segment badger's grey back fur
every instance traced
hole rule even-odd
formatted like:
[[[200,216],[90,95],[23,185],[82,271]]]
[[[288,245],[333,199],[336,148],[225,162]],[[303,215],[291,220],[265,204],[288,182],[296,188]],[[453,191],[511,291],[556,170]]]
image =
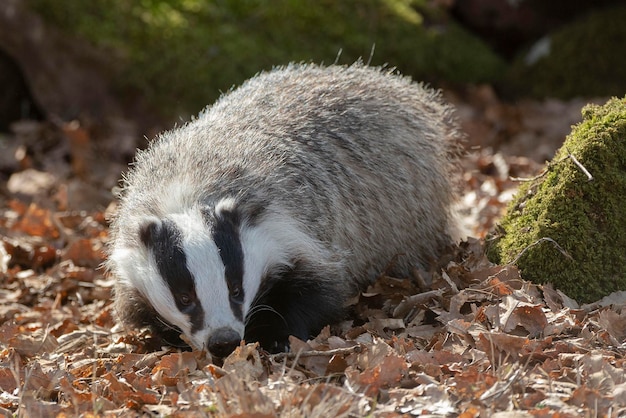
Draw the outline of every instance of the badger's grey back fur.
[[[438,94],[390,71],[358,65],[346,66],[291,65],[258,75],[222,97],[195,120],[182,127],[162,134],[148,149],[138,154],[136,164],[125,179],[120,209],[112,225],[110,268],[119,278],[116,288],[116,308],[123,321],[137,326],[153,315],[152,301],[139,290],[124,263],[142,263],[148,255],[121,262],[118,251],[145,252],[138,232],[146,219],[158,219],[195,210],[214,211],[216,206],[227,206],[227,213],[235,211],[242,242],[257,239],[256,246],[269,239],[273,254],[258,255],[271,258],[278,267],[264,264],[260,293],[273,283],[289,280],[301,286],[301,290],[290,289],[286,297],[319,291],[322,299],[339,306],[355,289],[368,283],[395,258],[394,267],[402,275],[413,265],[427,268],[458,235],[457,220],[453,211],[456,167],[457,134],[448,107],[442,103]],[[302,318],[282,318],[294,323],[288,331],[302,337],[338,317],[338,309],[331,309],[303,326],[296,323]],[[288,308],[281,315],[303,317],[313,314]],[[244,246],[243,257],[254,257],[254,249]],[[266,330],[260,335],[250,332],[251,338],[263,340]],[[248,230],[261,231],[250,237],[243,236]],[[224,279],[207,277],[197,280]]]

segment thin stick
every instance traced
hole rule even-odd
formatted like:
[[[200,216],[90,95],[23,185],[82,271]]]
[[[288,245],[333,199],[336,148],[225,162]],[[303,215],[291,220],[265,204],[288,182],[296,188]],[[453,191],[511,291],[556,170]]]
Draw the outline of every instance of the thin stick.
[[[410,312],[411,309],[418,305],[426,302],[433,298],[441,297],[445,291],[444,289],[438,289],[429,291],[420,293],[407,297],[397,305],[393,312],[392,316],[395,318],[402,318],[406,317],[406,314]]]
[[[552,162],[547,165],[546,169],[539,174],[535,176],[530,178],[514,177],[510,177],[511,181],[527,182],[536,180],[546,175],[550,170],[553,166],[557,165],[566,160],[570,157],[567,156],[555,162]]]
[[[279,353],[269,356],[274,360],[289,359],[304,358],[309,357],[324,356],[345,355],[355,353],[359,353],[362,351],[362,347],[359,345],[351,347],[340,348],[323,351],[321,350],[301,351],[297,353],[290,352],[288,353]]]
[[[516,264],[526,251],[531,248],[545,241],[550,242],[561,252],[564,256],[573,261],[573,257],[557,243],[554,239],[547,237],[542,237],[533,243],[524,248],[510,264]]]
[[[588,177],[588,181],[592,181],[593,177],[590,173],[576,158],[568,149],[568,155],[565,157],[555,162],[550,163],[545,170],[536,176],[529,178],[514,177],[510,177],[511,181],[527,182],[536,180],[544,176],[549,172],[552,167],[559,164],[568,159],[572,160],[577,167]]]
[[[587,169],[568,151],[568,156],[588,178],[588,181],[592,181],[593,179],[593,177]]]
[[[534,181],[546,175],[549,171],[549,167],[543,171],[539,174],[533,177],[528,178],[518,177],[513,177],[511,176],[509,177],[511,181],[522,182],[529,182]]]

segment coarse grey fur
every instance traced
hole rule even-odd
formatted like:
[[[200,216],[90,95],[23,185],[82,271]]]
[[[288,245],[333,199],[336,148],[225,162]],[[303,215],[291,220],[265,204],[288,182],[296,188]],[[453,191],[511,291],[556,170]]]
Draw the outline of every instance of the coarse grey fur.
[[[273,266],[266,266],[264,273],[279,275],[288,269],[285,280],[328,282],[326,290],[333,304],[340,304],[393,263],[395,273],[405,276],[413,265],[427,269],[460,234],[454,207],[456,176],[458,172],[458,134],[449,107],[442,102],[439,94],[389,70],[356,64],[349,66],[292,65],[258,75],[222,97],[192,122],[163,134],[137,155],[136,162],[125,179],[119,210],[112,223],[109,268],[118,278],[115,289],[115,306],[120,319],[132,326],[142,326],[154,313],[150,300],[141,292],[116,257],[116,251],[122,248],[138,254],[144,254],[138,231],[146,219],[158,219],[200,207],[213,209],[226,199],[241,216],[247,228],[269,223],[279,225],[267,231],[282,231],[290,237],[275,238],[288,260],[271,273]],[[337,311],[327,317],[320,313],[321,321],[336,321]],[[132,262],[143,263],[149,256],[136,256]],[[224,280],[209,273],[203,280]],[[316,332],[321,325],[312,326],[305,332]],[[306,293],[316,288],[304,285]],[[259,292],[266,291],[261,283]]]

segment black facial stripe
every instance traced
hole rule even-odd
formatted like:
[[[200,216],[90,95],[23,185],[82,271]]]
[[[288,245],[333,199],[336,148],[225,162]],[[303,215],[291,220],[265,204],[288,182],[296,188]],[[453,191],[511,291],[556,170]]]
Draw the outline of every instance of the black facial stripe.
[[[213,226],[213,239],[219,251],[220,256],[225,268],[225,275],[230,294],[230,305],[233,312],[238,319],[243,321],[243,315],[241,302],[244,297],[243,283],[244,265],[244,257],[239,233],[240,217],[236,211],[221,210],[220,213],[215,215],[215,222]]]
[[[142,226],[139,233],[141,241],[152,251],[159,273],[165,280],[174,298],[177,309],[189,316],[192,327],[190,331],[194,332],[202,328],[204,315],[202,306],[197,297],[194,279],[186,264],[186,257],[182,247],[182,233],[173,221],[166,219],[160,221],[150,221]],[[183,294],[192,302],[188,304],[181,303]]]

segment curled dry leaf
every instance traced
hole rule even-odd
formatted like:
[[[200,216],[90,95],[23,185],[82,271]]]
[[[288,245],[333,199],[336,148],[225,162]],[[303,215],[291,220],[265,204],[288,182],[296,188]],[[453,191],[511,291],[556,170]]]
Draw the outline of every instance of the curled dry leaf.
[[[523,329],[528,336],[532,338],[536,337],[543,333],[548,323],[546,316],[541,305],[527,303],[507,295],[499,305],[493,305],[485,309],[485,314],[495,328],[506,332],[511,332],[519,328]]]
[[[620,314],[611,309],[602,309],[598,314],[598,322],[601,327],[607,331],[612,339],[612,343],[618,346],[625,342],[626,338],[626,310],[623,310]]]
[[[223,369],[229,374],[236,373],[237,376],[247,381],[258,380],[265,376],[266,372],[258,348],[259,347],[258,343],[242,344],[236,348],[234,352],[229,355],[224,361]]]
[[[358,389],[368,396],[375,396],[382,389],[390,387],[400,382],[408,369],[408,364],[405,358],[394,353],[390,346],[377,339],[376,343],[358,355],[355,365],[348,367],[345,372],[347,378],[350,383],[351,387]]]
[[[153,381],[157,384],[168,386],[176,386],[179,380],[188,378],[189,373],[195,371],[197,367],[197,362],[195,356],[192,352],[181,352],[179,353],[174,353],[163,356],[155,365],[152,370]]]

